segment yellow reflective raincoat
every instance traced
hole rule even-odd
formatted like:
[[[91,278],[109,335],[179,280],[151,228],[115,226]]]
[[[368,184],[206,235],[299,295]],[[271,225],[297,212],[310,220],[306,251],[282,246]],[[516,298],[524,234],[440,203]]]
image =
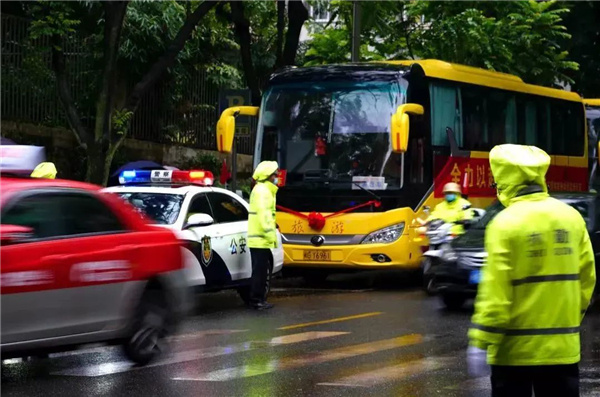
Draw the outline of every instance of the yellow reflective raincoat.
[[[463,220],[469,220],[473,218],[471,209],[464,210],[464,206],[471,206],[470,202],[463,198],[459,197],[454,201],[450,203],[445,200],[437,205],[429,217],[429,221],[437,219],[443,220],[444,222],[451,223]],[[460,234],[464,233],[464,226],[457,224],[451,228],[452,233],[456,234]]]
[[[593,291],[595,283],[594,255],[584,219],[574,208],[548,196],[545,175],[550,163],[550,157],[537,147],[514,145],[499,145],[490,151],[490,166],[497,185],[499,199],[505,207],[486,228],[485,245],[488,256],[482,275],[469,334],[470,345],[487,350],[488,363],[494,365],[553,365],[572,364],[580,361],[580,343],[579,328]]]
[[[250,195],[250,204],[248,228],[248,248],[276,248],[277,240],[275,215],[276,209],[276,195],[278,187],[268,180],[271,175],[278,170],[278,166],[277,162],[266,161],[260,163],[257,167],[253,175],[253,179],[257,182]]]
[[[30,176],[33,178],[40,178],[55,179],[57,174],[57,170],[55,166],[52,162],[43,162],[38,164],[31,174]]]

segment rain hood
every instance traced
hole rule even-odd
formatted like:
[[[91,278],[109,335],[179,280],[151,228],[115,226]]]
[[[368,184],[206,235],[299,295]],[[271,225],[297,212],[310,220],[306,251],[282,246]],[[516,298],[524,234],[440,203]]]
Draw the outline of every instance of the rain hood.
[[[550,156],[542,150],[534,146],[529,146],[509,144],[502,144],[494,147],[490,152],[489,158],[491,170],[496,184],[498,199],[504,206],[508,206],[523,188],[533,185],[537,185],[541,187],[546,194],[548,191],[545,176],[551,161]]]
[[[57,174],[57,170],[55,166],[52,162],[42,162],[35,168],[31,174],[31,178],[42,178],[55,179]]]
[[[258,182],[262,182],[266,180],[274,173],[279,169],[278,163],[274,161],[262,161],[256,168],[253,175],[253,179]]]

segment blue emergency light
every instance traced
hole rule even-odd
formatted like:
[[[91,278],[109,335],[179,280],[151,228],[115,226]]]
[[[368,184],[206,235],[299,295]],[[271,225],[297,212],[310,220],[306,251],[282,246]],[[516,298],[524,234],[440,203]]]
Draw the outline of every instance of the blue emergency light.
[[[205,186],[211,186],[214,182],[213,174],[209,171],[195,170],[190,171],[170,170],[124,170],[119,177],[119,183],[123,185],[134,184],[195,184]]]

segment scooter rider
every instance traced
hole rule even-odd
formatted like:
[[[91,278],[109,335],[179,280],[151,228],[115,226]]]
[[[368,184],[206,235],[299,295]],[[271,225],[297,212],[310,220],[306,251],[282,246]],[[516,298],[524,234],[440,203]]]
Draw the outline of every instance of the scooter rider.
[[[429,222],[436,219],[440,219],[448,223],[456,223],[452,228],[452,233],[457,235],[464,233],[464,228],[462,224],[457,223],[473,219],[473,215],[470,209],[471,205],[470,202],[462,197],[462,192],[460,187],[457,183],[451,182],[444,185],[443,190],[445,200],[437,205],[431,214],[428,220]]]

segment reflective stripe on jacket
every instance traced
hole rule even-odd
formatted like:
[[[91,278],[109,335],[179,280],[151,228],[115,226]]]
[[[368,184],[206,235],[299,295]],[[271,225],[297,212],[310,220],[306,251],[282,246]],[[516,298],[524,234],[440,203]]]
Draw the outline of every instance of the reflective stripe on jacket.
[[[276,248],[277,240],[275,215],[276,207],[276,194],[278,187],[269,181],[257,183],[251,193],[250,198],[250,204],[248,228],[248,247],[253,248]]]
[[[579,327],[595,285],[594,255],[584,219],[574,208],[541,192],[518,197],[512,200],[510,206],[499,213],[487,227],[485,238],[485,245],[488,256],[475,304],[475,312],[469,333],[470,345],[488,349],[488,363],[495,365],[551,365],[572,364],[580,361],[580,346]]]

